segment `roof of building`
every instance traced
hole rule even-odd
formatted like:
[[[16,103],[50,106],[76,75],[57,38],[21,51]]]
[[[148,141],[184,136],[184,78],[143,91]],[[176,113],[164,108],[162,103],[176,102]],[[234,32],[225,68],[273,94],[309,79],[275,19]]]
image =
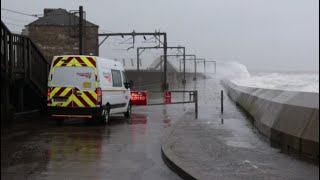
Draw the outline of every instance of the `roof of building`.
[[[49,25],[58,26],[75,26],[79,24],[79,17],[77,16],[73,13],[71,13],[64,9],[59,8],[57,9],[44,9],[44,16],[33,22],[28,25],[31,26],[29,25],[41,26],[45,26]],[[98,27],[98,26],[92,23],[85,20],[83,20],[83,25],[86,26],[94,26]]]

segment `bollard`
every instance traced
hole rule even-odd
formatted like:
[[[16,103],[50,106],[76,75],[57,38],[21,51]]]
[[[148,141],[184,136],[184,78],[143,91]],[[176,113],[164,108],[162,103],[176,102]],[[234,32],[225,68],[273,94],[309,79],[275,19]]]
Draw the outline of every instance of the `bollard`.
[[[221,114],[223,114],[223,90],[221,90]]]
[[[194,91],[194,95],[195,107],[195,117],[197,120],[198,116],[198,95],[197,91]]]

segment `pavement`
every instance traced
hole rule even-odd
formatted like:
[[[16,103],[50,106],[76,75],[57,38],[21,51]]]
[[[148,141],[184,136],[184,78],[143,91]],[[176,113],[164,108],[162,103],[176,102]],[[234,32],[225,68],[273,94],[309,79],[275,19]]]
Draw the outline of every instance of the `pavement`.
[[[295,156],[283,153],[278,149],[271,147],[267,138],[261,135],[253,125],[252,119],[245,114],[240,107],[235,104],[226,96],[224,100],[225,108],[223,115],[220,111],[219,93],[223,88],[216,82],[207,82],[201,85],[206,87],[199,90],[200,97],[199,114],[199,118],[195,119],[192,111],[189,111],[172,126],[166,130],[162,140],[162,155],[168,166],[185,179],[222,179],[226,180],[241,179],[253,179],[257,180],[264,179],[319,179],[319,165],[302,160]]]

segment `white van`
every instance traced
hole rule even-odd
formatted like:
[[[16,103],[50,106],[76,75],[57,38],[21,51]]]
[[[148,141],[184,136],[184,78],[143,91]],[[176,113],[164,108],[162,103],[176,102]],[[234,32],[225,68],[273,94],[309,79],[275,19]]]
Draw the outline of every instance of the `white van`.
[[[109,120],[109,114],[124,113],[125,117],[129,117],[131,114],[131,96],[130,89],[131,85],[128,81],[123,66],[119,62],[95,56],[71,55],[66,55],[64,56],[55,56],[52,62],[48,80],[48,91],[47,98],[48,112],[50,116],[57,118],[57,122],[61,124],[65,118],[98,118],[107,123]]]

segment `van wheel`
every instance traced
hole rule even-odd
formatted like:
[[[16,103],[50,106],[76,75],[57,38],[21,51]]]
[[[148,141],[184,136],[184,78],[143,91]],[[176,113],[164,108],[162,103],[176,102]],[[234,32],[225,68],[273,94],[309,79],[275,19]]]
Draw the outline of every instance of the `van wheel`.
[[[62,126],[64,123],[64,118],[56,118],[56,122],[57,126]]]
[[[124,113],[125,118],[129,118],[131,115],[131,111],[132,113],[131,108],[132,110],[131,100],[128,105],[127,111]]]
[[[103,110],[101,119],[102,123],[107,124],[109,122],[110,116],[110,108],[108,104],[105,110]]]

